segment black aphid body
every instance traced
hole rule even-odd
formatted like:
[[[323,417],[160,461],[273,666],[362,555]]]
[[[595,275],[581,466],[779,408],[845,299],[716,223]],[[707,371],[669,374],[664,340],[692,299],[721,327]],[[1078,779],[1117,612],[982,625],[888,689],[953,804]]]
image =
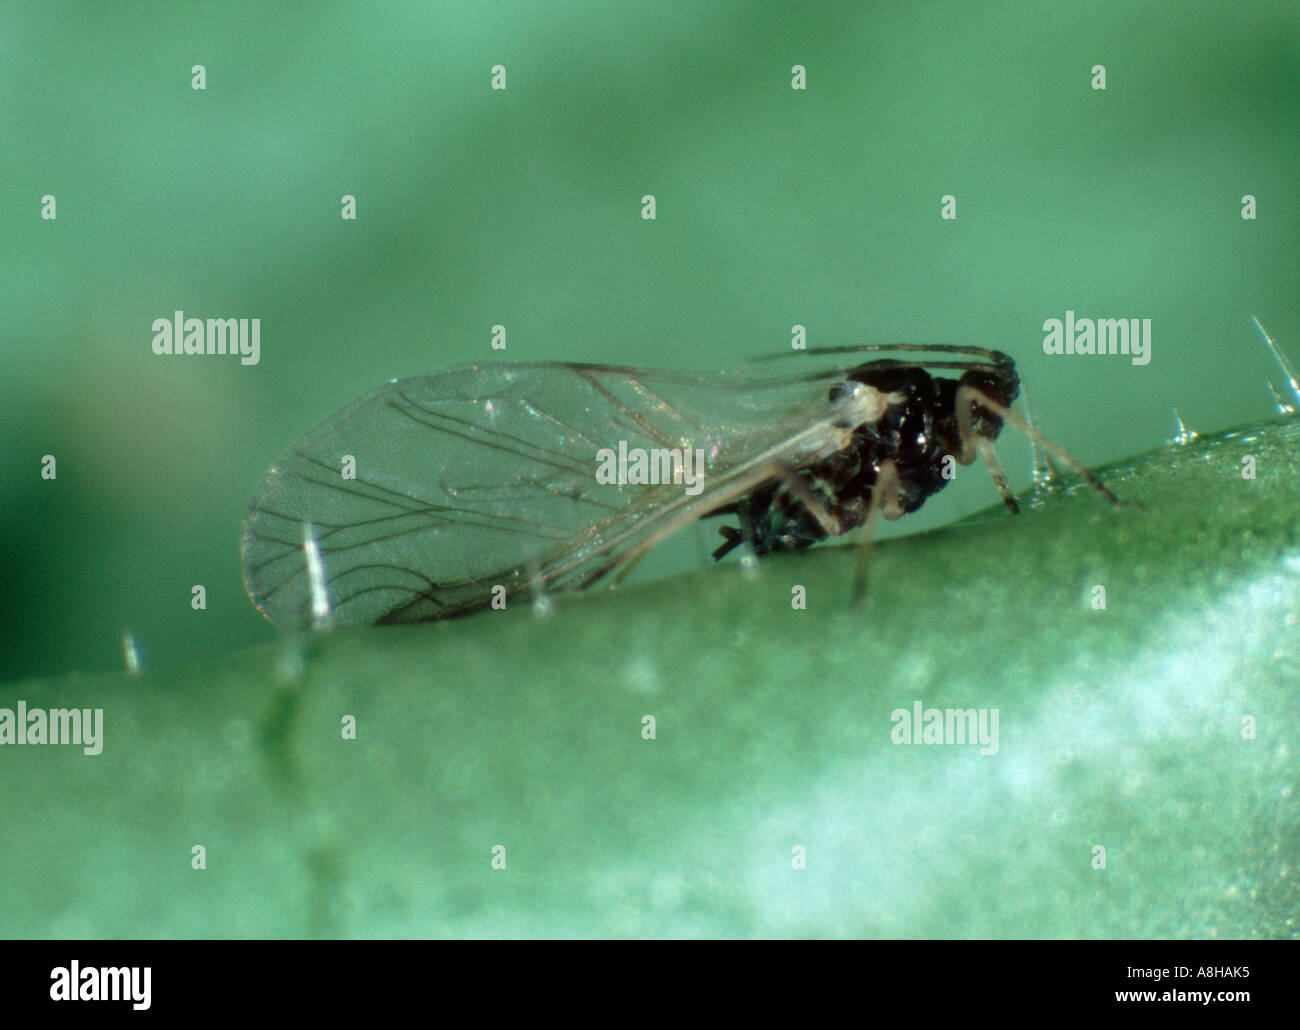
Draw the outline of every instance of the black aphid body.
[[[866,522],[882,462],[893,461],[897,474],[897,507],[882,510],[888,519],[915,512],[952,477],[944,474],[947,460],[969,465],[976,456],[968,441],[963,442],[957,414],[959,388],[968,386],[1008,407],[1019,394],[1019,382],[1012,358],[996,352],[992,364],[965,371],[959,380],[930,374],[915,364],[881,368],[881,361],[859,367],[848,374],[848,382],[860,382],[892,398],[880,420],[855,427],[850,444],[824,460],[792,473],[846,532]],[[757,555],[808,548],[829,536],[825,528],[788,482],[775,480],[711,514],[736,514],[742,527],[721,527],[726,542],[713,553],[718,560],[748,539]],[[975,402],[968,435],[995,440],[1002,429],[1002,419]],[[830,390],[828,400],[834,403],[848,387],[839,383]]]

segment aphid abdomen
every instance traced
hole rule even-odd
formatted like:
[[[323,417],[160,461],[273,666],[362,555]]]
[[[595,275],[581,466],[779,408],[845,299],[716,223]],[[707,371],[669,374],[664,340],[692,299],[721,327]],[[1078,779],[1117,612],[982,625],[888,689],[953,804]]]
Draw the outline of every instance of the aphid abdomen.
[[[828,535],[817,519],[799,499],[783,484],[778,484],[768,497],[755,497],[751,518],[754,531],[754,549],[758,555],[804,549],[824,539]],[[836,491],[833,484],[815,474],[799,476],[813,495],[829,510],[835,505]]]

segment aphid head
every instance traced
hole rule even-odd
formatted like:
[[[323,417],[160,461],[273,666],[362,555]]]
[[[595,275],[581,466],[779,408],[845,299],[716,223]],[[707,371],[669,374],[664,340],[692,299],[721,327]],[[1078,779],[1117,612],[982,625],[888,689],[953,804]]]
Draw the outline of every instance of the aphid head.
[[[935,434],[946,452],[954,456],[963,466],[974,462],[976,454],[975,437],[994,440],[999,436],[1003,425],[1002,417],[979,402],[981,396],[1004,408],[1009,407],[1019,393],[1019,379],[1008,358],[1007,364],[966,370],[958,380],[938,378],[939,394],[935,420]]]
[[[1019,394],[1019,382],[1015,367],[1011,366],[994,371],[976,370],[965,371],[958,383],[958,397],[962,394],[961,387],[969,387],[1005,408],[1009,408]],[[1003,425],[1002,418],[981,404],[976,396],[971,409],[971,434],[992,440],[997,438]]]

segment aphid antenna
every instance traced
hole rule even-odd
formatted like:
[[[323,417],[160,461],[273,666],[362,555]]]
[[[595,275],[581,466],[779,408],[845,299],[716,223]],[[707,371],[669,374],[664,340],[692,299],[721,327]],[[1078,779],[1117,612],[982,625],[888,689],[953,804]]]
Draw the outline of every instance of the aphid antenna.
[[[762,355],[749,359],[750,363],[762,363],[809,356],[822,357],[837,355],[859,355],[882,352],[963,355],[981,359],[976,361],[944,360],[910,360],[881,358],[870,363],[874,369],[923,367],[928,369],[975,370],[993,368],[1014,368],[1014,361],[1006,354],[997,350],[969,345],[914,343],[896,343],[892,344],[870,344],[807,348]]]
[[[1295,401],[1300,404],[1300,379],[1298,379],[1296,370],[1271,334],[1265,329],[1257,317],[1252,312],[1251,317],[1266,346],[1281,369],[1285,378],[1286,385]],[[1291,412],[1281,412],[1294,414],[1296,409],[1291,405]]]

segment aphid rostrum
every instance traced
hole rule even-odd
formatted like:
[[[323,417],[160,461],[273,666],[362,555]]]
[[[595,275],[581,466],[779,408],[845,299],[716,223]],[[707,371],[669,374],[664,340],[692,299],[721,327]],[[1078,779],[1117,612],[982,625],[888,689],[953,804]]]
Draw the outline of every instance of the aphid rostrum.
[[[698,518],[733,515],[715,559],[747,542],[758,555],[800,549],[871,522],[877,514],[892,520],[915,510],[946,484],[945,463],[971,464],[980,455],[1010,511],[1018,509],[992,446],[1007,420],[1032,436],[1112,502],[1120,503],[1104,484],[1010,409],[1020,389],[1014,361],[1002,352],[969,346],[894,345],[808,350],[802,356],[836,360],[811,371],[786,371],[793,363],[726,372],[694,373],[575,363],[504,363],[461,366],[389,383],[344,407],[302,438],[263,477],[245,513],[242,544],[245,585],[256,606],[275,623],[292,626],[316,625],[326,604],[333,624],[393,624],[451,617],[486,607],[503,591],[506,600],[590,586],[634,562],[668,535]],[[601,480],[596,470],[614,451],[674,456],[674,474],[649,484]],[[702,457],[701,479],[687,489],[679,462],[686,453]],[[863,358],[877,351],[919,354],[920,358]]]

